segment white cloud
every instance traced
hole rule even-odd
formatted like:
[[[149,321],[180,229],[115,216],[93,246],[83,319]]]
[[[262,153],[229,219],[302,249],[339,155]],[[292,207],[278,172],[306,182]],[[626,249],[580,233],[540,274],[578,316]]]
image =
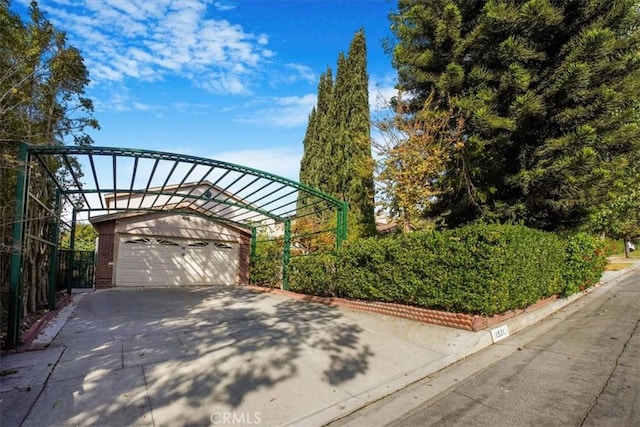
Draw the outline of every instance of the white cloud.
[[[242,109],[243,113],[236,116],[236,122],[265,124],[277,127],[287,127],[306,126],[309,114],[317,101],[317,95],[313,93],[297,96],[256,98],[244,105]],[[369,83],[369,96],[370,112],[374,117],[377,113],[387,111],[390,99],[398,94],[395,88],[395,78],[392,74],[385,77],[371,76]],[[305,66],[297,64],[286,64],[289,68],[297,70],[301,73],[305,72],[312,73],[311,69]],[[228,107],[227,110],[239,110],[238,107]]]
[[[225,11],[234,10],[236,7],[236,5],[230,2],[218,1],[213,3],[214,7],[218,10],[221,11]]]
[[[224,1],[216,1],[209,10],[210,0],[156,0],[149,2],[134,0],[86,0],[75,2],[64,0],[51,0],[41,8],[47,12],[52,22],[69,33],[73,44],[81,49],[93,80],[100,82],[133,79],[155,81],[171,75],[192,79],[197,86],[216,93],[233,94],[250,93],[255,74],[266,61],[273,56],[273,52],[267,49],[268,39],[266,35],[249,33],[241,26],[222,19],[210,18],[210,13],[235,9],[235,4]]]
[[[316,94],[307,94],[302,96],[277,97],[256,99],[247,105],[247,107],[253,107],[253,111],[250,115],[238,116],[236,120],[245,123],[259,123],[279,127],[293,127],[307,125],[308,116],[316,102],[317,98]]]
[[[170,106],[179,112],[191,114],[196,115],[200,115],[211,114],[211,110],[214,108],[214,104],[204,103],[175,102]]]
[[[383,77],[374,76],[370,76],[369,83],[369,98],[370,110],[373,114],[378,111],[388,109],[389,103],[392,98],[397,95],[397,89],[395,88],[396,78],[392,75],[388,75]]]
[[[132,98],[129,92],[126,88],[123,88],[118,91],[113,92],[108,99],[102,99],[94,101],[95,111],[114,111],[118,112],[139,111],[153,112],[159,114],[167,108],[161,105],[156,105],[140,102]]]
[[[317,84],[318,78],[315,72],[309,67],[305,65],[292,63],[289,63],[284,66],[294,72],[288,76],[288,80],[292,82],[294,81],[301,80],[306,81],[313,84]]]
[[[299,173],[300,161],[302,157],[302,152],[287,148],[278,147],[266,149],[252,149],[214,153],[210,158],[246,166],[264,171],[297,181]]]

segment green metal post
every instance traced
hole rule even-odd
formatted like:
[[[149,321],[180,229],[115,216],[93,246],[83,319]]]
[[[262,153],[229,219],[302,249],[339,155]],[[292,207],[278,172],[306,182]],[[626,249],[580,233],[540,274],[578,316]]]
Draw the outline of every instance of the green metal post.
[[[335,230],[336,236],[336,251],[338,250],[341,244],[342,232],[341,232],[343,216],[342,218],[342,206],[341,206],[337,208],[336,219],[336,232]]]
[[[75,208],[72,213],[72,218],[70,234],[70,238],[68,255],[66,276],[65,278],[66,280],[67,294],[71,295],[72,291],[72,287],[73,273],[75,269],[75,235],[76,229],[77,213]]]
[[[49,274],[49,286],[47,299],[48,301],[48,310],[55,310],[55,300],[59,265],[58,260],[59,223],[59,218],[60,212],[59,212],[61,192],[60,188],[55,190],[54,211],[53,228],[51,238],[52,246],[50,246],[51,253],[50,257]]]
[[[291,235],[291,222],[288,220],[284,222],[284,239],[283,243],[282,266],[282,286],[283,290],[289,290],[289,265],[290,257]]]
[[[342,241],[346,241],[348,232],[348,212],[349,208],[347,202],[343,202],[343,224],[342,231],[343,235],[342,237]]]
[[[336,239],[336,249],[339,249],[342,243],[346,240],[347,236],[347,222],[348,204],[344,201],[340,207],[338,207],[337,216]]]
[[[11,264],[9,294],[8,309],[6,346],[10,349],[16,347],[19,340],[20,330],[19,326],[20,322],[21,296],[22,262],[22,255],[24,239],[25,213],[27,193],[27,169],[29,161],[28,147],[24,143],[20,145],[19,154],[19,167],[16,186],[16,202],[14,214],[13,235],[13,247],[11,259]]]
[[[251,263],[253,263],[255,259],[257,247],[257,232],[255,227],[254,226],[251,230],[251,238],[250,255],[250,259]]]

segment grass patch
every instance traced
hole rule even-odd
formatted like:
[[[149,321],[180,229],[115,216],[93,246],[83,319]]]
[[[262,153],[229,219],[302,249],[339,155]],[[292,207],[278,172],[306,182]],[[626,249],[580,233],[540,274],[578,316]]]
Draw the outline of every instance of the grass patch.
[[[627,259],[636,260],[640,259],[640,251],[636,250],[629,253],[629,258]],[[618,253],[613,255],[610,257],[621,258],[625,259],[625,254],[623,251],[622,253]]]
[[[633,263],[615,262],[610,262],[612,263],[608,263],[605,267],[605,271],[619,271],[629,267],[633,265]]]

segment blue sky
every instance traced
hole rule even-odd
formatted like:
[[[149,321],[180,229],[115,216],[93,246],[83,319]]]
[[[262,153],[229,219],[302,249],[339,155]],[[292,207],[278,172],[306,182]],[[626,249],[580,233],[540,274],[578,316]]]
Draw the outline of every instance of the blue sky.
[[[95,102],[95,115],[103,129],[91,133],[97,146],[140,148],[182,153],[238,163],[297,179],[308,114],[315,103],[319,75],[329,66],[334,70],[339,51],[346,51],[355,32],[363,26],[367,39],[371,105],[373,110],[392,94],[396,74],[381,42],[391,35],[388,14],[395,6],[395,1],[377,0],[40,0],[40,7],[57,28],[67,32],[69,43],[81,50],[92,81],[86,93]],[[28,0],[13,0],[12,9],[24,14]]]

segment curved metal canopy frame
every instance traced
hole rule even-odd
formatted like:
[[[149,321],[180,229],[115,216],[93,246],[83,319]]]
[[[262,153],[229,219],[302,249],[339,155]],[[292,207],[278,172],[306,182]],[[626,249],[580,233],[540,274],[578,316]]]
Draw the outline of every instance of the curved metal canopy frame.
[[[252,235],[252,254],[256,243],[256,228],[266,226],[281,226],[283,245],[283,288],[288,288],[287,266],[289,261],[291,240],[291,222],[304,216],[321,214],[326,218],[334,211],[337,220],[335,229],[324,230],[335,233],[336,249],[347,237],[347,204],[314,188],[271,173],[227,162],[188,155],[149,150],[86,146],[36,146],[23,143],[20,148],[20,163],[16,191],[16,208],[13,234],[14,248],[11,264],[8,341],[10,346],[18,341],[18,334],[22,257],[22,248],[26,238],[36,239],[52,248],[57,248],[63,206],[72,207],[71,243],[78,214],[92,220],[104,215],[161,212],[195,215],[250,231]],[[29,179],[34,161],[39,163],[56,186],[54,231],[50,241],[41,236],[27,235],[24,228],[26,211],[32,195],[29,190]],[[51,250],[49,306],[52,310],[55,303],[55,279],[57,272],[57,250]],[[306,208],[301,212],[297,211],[298,202]],[[83,173],[79,174],[76,165],[82,165]],[[43,205],[41,201],[34,199],[36,203]]]
[[[248,167],[222,161],[187,155],[148,150],[85,146],[28,146],[27,152],[30,158],[39,162],[61,190],[61,194],[72,204],[77,212],[88,212],[90,216],[114,212],[191,210],[214,219],[250,229],[267,219],[283,223],[299,217],[296,208],[297,202],[303,202],[306,207],[314,206],[314,213],[330,210],[338,212],[346,207],[345,203],[311,187],[277,175]],[[55,158],[64,165],[70,182],[62,183],[60,176],[51,170],[47,158]],[[84,173],[84,182],[71,165],[78,162],[91,170]],[[341,241],[346,234],[346,225],[339,220],[337,241]],[[107,205],[107,199],[112,199],[113,205]],[[127,201],[118,202],[123,196]],[[190,186],[190,191],[181,191]],[[131,204],[136,199],[139,204]]]

